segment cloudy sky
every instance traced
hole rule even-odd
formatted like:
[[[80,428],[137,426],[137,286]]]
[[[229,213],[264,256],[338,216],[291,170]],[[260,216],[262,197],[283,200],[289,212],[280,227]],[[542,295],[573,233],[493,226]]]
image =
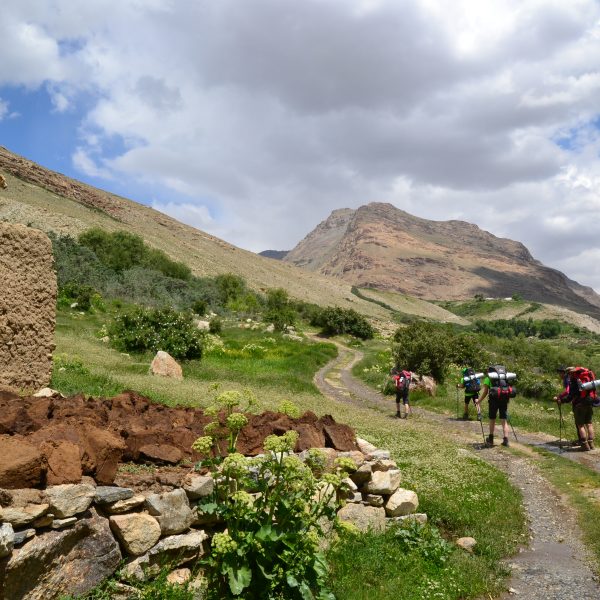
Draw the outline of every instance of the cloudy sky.
[[[43,165],[146,204],[249,250],[290,249],[333,209],[383,201],[430,220],[464,219],[498,235],[524,242],[537,258],[600,292],[600,4],[597,0],[218,0],[3,0],[0,12],[0,144]]]

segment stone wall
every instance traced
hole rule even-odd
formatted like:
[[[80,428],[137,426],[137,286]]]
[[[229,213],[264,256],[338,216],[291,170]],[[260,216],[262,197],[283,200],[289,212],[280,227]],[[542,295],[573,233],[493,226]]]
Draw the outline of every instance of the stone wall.
[[[198,511],[197,502],[213,493],[214,483],[210,475],[202,475],[190,469],[185,476],[173,478],[125,473],[111,486],[98,486],[92,477],[84,477],[81,483],[49,486],[45,489],[0,489],[0,597],[15,600],[54,600],[66,594],[83,594],[111,575],[120,567],[123,580],[116,584],[120,598],[136,597],[129,583],[154,575],[167,563],[176,570],[170,575],[185,580],[191,576],[190,566],[209,551],[211,536],[225,526],[212,515]],[[412,520],[425,523],[428,516],[416,513],[419,502],[415,492],[401,488],[402,474],[387,451],[378,449],[362,439],[357,439],[358,451],[338,452],[330,447],[320,449],[331,467],[337,457],[351,457],[357,468],[347,479],[346,505],[339,512],[338,517],[362,530],[381,530],[393,522]],[[303,452],[297,455],[302,460],[307,454]]]
[[[51,242],[43,232],[21,225],[0,223],[0,346],[0,386],[19,389],[37,389],[46,385],[50,380],[54,344],[55,312],[57,285],[54,271]]]

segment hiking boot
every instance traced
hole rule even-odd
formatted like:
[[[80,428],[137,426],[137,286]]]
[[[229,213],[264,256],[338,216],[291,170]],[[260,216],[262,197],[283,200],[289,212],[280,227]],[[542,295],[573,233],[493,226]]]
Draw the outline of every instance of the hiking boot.
[[[402,418],[401,412],[399,411],[397,411],[396,416],[396,418]]]
[[[494,446],[494,436],[495,435],[491,434],[486,437],[486,445],[491,447]]]
[[[589,440],[588,438],[588,443],[590,450],[593,450],[595,448],[594,444],[594,440],[590,438]]]
[[[463,415],[462,419],[466,421],[470,420],[469,419],[469,414],[465,412]]]
[[[509,447],[509,441],[508,437],[503,437],[502,446]]]
[[[582,441],[581,443],[580,450],[583,451],[590,451],[591,449],[588,442],[586,441]]]

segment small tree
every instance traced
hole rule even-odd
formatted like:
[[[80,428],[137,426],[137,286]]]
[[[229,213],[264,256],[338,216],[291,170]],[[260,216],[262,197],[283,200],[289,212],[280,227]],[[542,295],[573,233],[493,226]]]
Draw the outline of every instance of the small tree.
[[[297,314],[290,301],[287,291],[281,288],[267,290],[266,306],[266,310],[263,316],[265,321],[273,324],[276,331],[285,331],[286,328],[294,324],[296,320]]]
[[[434,377],[440,384],[444,381],[446,370],[450,362],[450,355],[449,332],[447,327],[425,322],[416,322],[406,327],[398,329],[394,336],[394,343],[392,349],[392,354],[396,365],[400,367]]]

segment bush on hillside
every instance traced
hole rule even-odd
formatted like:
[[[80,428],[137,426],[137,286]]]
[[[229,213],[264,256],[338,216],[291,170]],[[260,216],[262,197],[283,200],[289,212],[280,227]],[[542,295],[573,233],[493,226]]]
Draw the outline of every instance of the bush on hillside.
[[[558,320],[552,319],[546,319],[539,321],[535,321],[530,318],[526,320],[522,320],[514,319],[484,321],[480,320],[476,321],[474,325],[475,332],[494,335],[498,337],[511,338],[520,336],[525,337],[534,337],[538,336],[542,339],[552,339],[557,337],[563,332],[564,327]]]
[[[349,334],[362,339],[373,339],[375,330],[364,317],[352,309],[344,309],[340,307],[326,307],[317,313],[310,324],[321,327],[323,335]]]
[[[394,335],[392,354],[395,364],[399,367],[433,377],[442,384],[447,374],[448,367],[452,364],[471,366],[478,368],[489,363],[490,357],[479,338],[472,334],[459,331],[451,325],[425,322],[413,322],[407,327],[399,328]]]
[[[109,327],[109,333],[112,343],[117,349],[128,352],[165,351],[175,358],[180,359],[200,359],[202,355],[203,334],[196,326],[190,313],[181,313],[169,308],[163,309],[150,309],[138,308],[130,312],[122,314],[116,317]]]
[[[267,290],[266,303],[266,309],[263,318],[265,322],[272,323],[276,331],[284,331],[295,323],[297,318],[297,314],[289,298],[287,291],[281,288]]]
[[[188,280],[191,275],[191,270],[187,265],[170,259],[163,251],[147,246],[140,236],[123,231],[108,232],[96,227],[85,232],[79,236],[79,243],[93,252],[101,263],[110,269],[119,273],[135,267],[141,267],[157,271],[168,277],[184,280]]]
[[[68,282],[59,289],[57,300],[57,306],[64,308],[73,306],[78,310],[87,312],[93,309],[104,310],[104,304],[101,295],[92,286],[79,284],[74,282]]]

